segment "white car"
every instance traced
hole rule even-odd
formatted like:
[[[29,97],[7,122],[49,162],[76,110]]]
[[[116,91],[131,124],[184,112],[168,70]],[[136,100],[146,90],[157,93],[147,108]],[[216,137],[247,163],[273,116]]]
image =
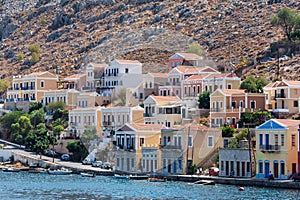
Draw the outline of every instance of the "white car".
[[[100,167],[102,164],[102,162],[100,161],[93,161],[92,163],[92,167]]]
[[[284,55],[280,57],[279,60],[286,60],[290,59],[290,57],[286,55]]]

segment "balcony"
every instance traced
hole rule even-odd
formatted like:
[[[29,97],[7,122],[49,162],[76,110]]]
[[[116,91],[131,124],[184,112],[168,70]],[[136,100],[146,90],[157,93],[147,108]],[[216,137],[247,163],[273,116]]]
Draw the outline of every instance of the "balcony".
[[[286,98],[286,95],[283,93],[279,94],[276,94],[275,98]]]
[[[160,149],[180,149],[183,147],[180,145],[159,145]]]
[[[103,126],[111,126],[112,124],[112,122],[110,121],[103,121]]]
[[[271,153],[276,152],[280,152],[280,146],[278,145],[260,145],[259,148],[260,151],[265,152]]]
[[[153,117],[153,114],[151,113],[144,113],[144,117]]]
[[[219,108],[212,108],[211,107],[210,112],[221,112],[221,109]]]

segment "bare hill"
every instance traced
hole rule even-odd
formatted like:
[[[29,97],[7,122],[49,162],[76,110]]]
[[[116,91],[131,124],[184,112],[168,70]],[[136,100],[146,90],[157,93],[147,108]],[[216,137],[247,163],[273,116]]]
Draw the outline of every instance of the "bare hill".
[[[285,6],[295,9],[300,9],[300,1],[233,0],[181,0],[177,1],[167,0],[75,0],[0,0],[1,12],[0,35],[2,39],[0,46],[0,60],[1,66],[0,73],[2,78],[8,78],[12,75],[37,71],[46,70],[65,76],[75,72],[83,65],[89,62],[107,62],[115,58],[137,59],[145,63],[143,72],[154,71],[167,72],[166,64],[168,57],[177,51],[184,51],[193,40],[199,42],[205,51],[207,56],[218,65],[225,65],[229,63],[238,64],[241,57],[256,61],[258,57],[262,57],[268,48],[270,43],[283,38],[283,34],[281,30],[270,25],[270,17],[276,13],[279,9]],[[272,66],[277,66],[271,62],[260,64],[255,63],[249,73],[273,76]],[[279,69],[290,73],[282,73],[282,76],[300,80],[300,75],[293,70],[299,71],[299,60],[297,56],[289,60],[294,67]],[[28,50],[28,46],[37,43],[41,46],[40,60],[34,64],[29,61],[31,56]],[[24,54],[24,59],[17,59],[19,54]]]

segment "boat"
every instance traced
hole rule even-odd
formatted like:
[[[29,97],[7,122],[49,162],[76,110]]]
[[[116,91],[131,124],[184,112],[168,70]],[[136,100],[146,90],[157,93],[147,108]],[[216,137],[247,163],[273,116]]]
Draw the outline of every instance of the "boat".
[[[165,182],[166,180],[166,178],[150,177],[148,179],[149,182]]]
[[[130,176],[128,175],[126,175],[114,174],[114,178],[119,179],[128,179],[126,180],[130,179]]]
[[[88,173],[82,172],[80,173],[82,177],[95,177],[96,176],[95,173]]]
[[[195,182],[194,183],[194,184],[207,185],[215,185],[215,182],[212,180],[200,180]]]
[[[4,172],[20,172],[20,169],[18,169],[11,167],[7,167],[2,170]]]
[[[244,187],[239,187],[238,191],[239,190],[240,191],[244,191]]]
[[[52,170],[48,169],[48,174],[53,175],[68,175],[72,173],[72,171],[65,168],[60,168],[62,169]]]

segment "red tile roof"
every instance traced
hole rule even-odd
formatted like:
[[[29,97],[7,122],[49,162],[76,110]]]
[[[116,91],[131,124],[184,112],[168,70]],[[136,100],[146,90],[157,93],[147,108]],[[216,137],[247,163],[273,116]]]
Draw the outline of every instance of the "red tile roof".
[[[224,93],[229,95],[234,94],[245,94],[245,91],[240,89],[226,89],[225,88]]]
[[[78,79],[84,76],[87,76],[84,74],[74,74],[72,75],[71,75],[67,77],[64,78],[66,79]]]
[[[151,95],[152,98],[159,104],[167,103],[168,104],[171,102],[177,102],[181,100],[179,97],[175,96],[159,96]]]
[[[148,131],[161,131],[161,129],[165,129],[167,127],[161,124],[150,124],[136,123],[132,123],[128,125],[131,126],[133,128],[137,130]]]
[[[201,60],[202,58],[202,57],[196,54],[192,53],[176,53],[179,54],[181,56],[186,60],[193,60],[191,61],[196,60]]]
[[[148,73],[154,77],[163,78],[168,78],[168,73]]]
[[[284,125],[289,127],[293,127],[294,125],[294,127],[299,125],[300,124],[300,120],[283,119],[272,119]]]
[[[195,74],[197,75],[193,75],[187,78],[186,80],[199,80],[207,78],[208,75],[206,74]]]
[[[116,61],[120,63],[134,64],[142,64],[137,60],[125,60],[117,59]]]
[[[289,86],[300,86],[300,81],[294,81],[285,80],[281,81],[284,82]]]
[[[178,66],[174,68],[183,73],[197,73],[201,70],[200,69],[199,67],[189,66]]]
[[[210,74],[210,75],[206,77],[206,79],[215,78],[224,78],[228,77],[233,78],[238,78],[235,73],[221,73],[219,74]]]

